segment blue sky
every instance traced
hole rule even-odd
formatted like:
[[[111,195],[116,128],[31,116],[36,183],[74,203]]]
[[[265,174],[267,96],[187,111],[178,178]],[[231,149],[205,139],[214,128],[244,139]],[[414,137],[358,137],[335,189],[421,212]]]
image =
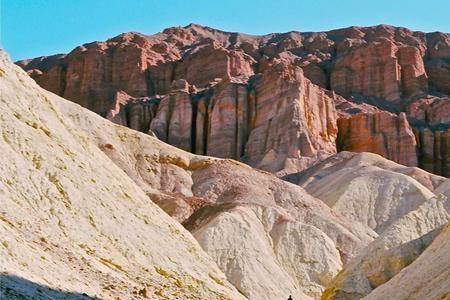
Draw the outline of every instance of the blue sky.
[[[305,31],[322,31],[354,25],[359,26],[390,24],[427,32],[434,31],[450,32],[450,0],[369,0],[312,0],[308,1],[280,0],[272,1],[226,0],[92,0],[0,0],[0,46],[8,51],[13,60],[68,52],[78,45],[93,41],[103,40],[128,31],[136,31],[148,34],[156,33],[167,27],[196,23],[228,31],[236,31],[254,34],[262,34],[272,32],[284,32],[292,30]]]

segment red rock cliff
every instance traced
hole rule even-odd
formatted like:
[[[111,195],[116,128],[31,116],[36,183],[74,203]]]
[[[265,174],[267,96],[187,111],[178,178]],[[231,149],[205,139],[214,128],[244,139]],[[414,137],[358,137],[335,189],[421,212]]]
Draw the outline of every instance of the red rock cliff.
[[[135,33],[126,33],[106,41],[87,44],[76,48],[70,54],[45,57],[17,62],[43,87],[82,105],[118,123],[145,132],[152,131],[161,139],[176,146],[196,153],[244,160],[253,165],[273,171],[289,168],[301,168],[337,150],[368,151],[378,153],[392,160],[409,165],[416,165],[439,174],[449,175],[448,157],[450,152],[448,143],[450,78],[450,35],[442,33],[425,33],[384,25],[364,28],[353,27],[326,32],[310,33],[292,32],[259,36],[231,33],[192,24],[185,27],[170,28],[151,36]],[[426,99],[441,103],[437,111]],[[360,109],[364,103],[371,105],[373,109]]]

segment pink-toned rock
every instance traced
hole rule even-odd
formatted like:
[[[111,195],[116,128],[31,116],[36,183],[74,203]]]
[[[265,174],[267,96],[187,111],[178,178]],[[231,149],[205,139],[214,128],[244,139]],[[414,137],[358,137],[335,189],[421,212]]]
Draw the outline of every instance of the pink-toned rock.
[[[287,158],[300,159],[300,165],[304,166],[312,162],[302,162],[301,160],[317,158],[321,154],[330,154],[335,152],[334,142],[337,134],[336,119],[336,113],[333,99],[322,89],[314,85],[304,76],[300,67],[284,64],[277,64],[256,78],[253,87],[255,91],[255,118],[252,122],[252,128],[247,145],[247,154],[249,163],[271,171],[277,171],[285,167],[284,163]]]
[[[334,64],[331,75],[331,88],[341,95],[347,96],[356,95],[362,97],[372,97],[390,101],[400,100],[401,98],[423,94],[427,91],[427,77],[419,49],[411,46],[398,47],[393,41],[386,39],[380,39],[372,43],[365,44],[352,50],[338,56]]]
[[[400,78],[398,62],[395,55],[397,48],[390,40],[382,40],[381,41],[365,45],[338,57],[335,61],[331,75],[331,88],[343,96],[358,95],[385,99],[389,101],[394,101],[400,99],[401,93],[399,83]]]
[[[450,128],[433,130],[429,128],[415,128],[414,131],[418,142],[420,167],[427,171],[442,175],[448,177],[450,176]]]
[[[415,101],[406,107],[406,113],[408,117],[412,119],[416,122],[422,122],[429,125],[450,124],[450,97],[436,97],[430,96]]]
[[[222,31],[194,24],[183,27],[172,27],[152,36],[136,33],[126,33],[106,41],[86,44],[75,49],[69,54],[44,57],[18,62],[41,86],[80,104],[115,122],[147,133],[153,122],[160,139],[196,153],[239,159],[269,170],[289,167],[295,169],[313,162],[317,157],[335,152],[336,146],[327,135],[317,138],[328,120],[326,112],[319,115],[322,121],[309,124],[311,114],[298,113],[296,109],[308,111],[310,107],[289,109],[296,94],[305,95],[305,103],[323,103],[315,95],[325,92],[317,86],[330,90],[340,117],[353,119],[350,126],[355,126],[351,137],[346,133],[345,149],[366,149],[400,162],[398,142],[388,142],[388,146],[380,144],[402,136],[403,150],[408,149],[406,162],[414,164],[411,135],[402,124],[397,134],[394,126],[401,118],[389,113],[406,112],[411,125],[419,131],[425,128],[440,132],[449,127],[447,103],[442,100],[430,102],[430,93],[446,100],[450,91],[450,35],[443,33],[424,33],[393,26],[352,27],[324,32],[289,32],[256,36]],[[363,118],[371,120],[387,118],[392,121],[379,124],[378,138],[369,135],[364,147],[362,139],[353,145],[355,131]],[[302,77],[292,76],[284,83],[279,81],[276,65],[288,65],[293,69],[300,68],[304,71]],[[433,150],[433,158],[424,143],[416,143],[419,148],[417,152],[429,154],[418,156],[419,166],[423,157],[428,161],[440,162],[446,156]],[[176,91],[171,83],[184,79],[191,88],[185,92]],[[303,84],[305,76],[314,84]],[[272,114],[284,110],[284,117]],[[358,112],[368,116],[355,119]],[[301,86],[301,92],[296,93],[294,86]],[[447,149],[446,144],[442,144],[439,149]],[[349,98],[341,101],[340,95]],[[437,166],[434,170],[446,170]]]
[[[406,112],[414,127],[414,131],[418,145],[418,150],[419,166],[427,171],[446,176],[450,176],[450,98],[446,97],[440,97],[430,96],[415,101],[406,107]]]
[[[410,46],[399,47],[397,54],[398,62],[400,66],[400,79],[402,95],[404,97],[413,97],[421,95],[425,93],[428,89],[428,79],[423,62],[420,51],[417,47]]]
[[[216,86],[214,94],[209,102],[208,113],[207,154],[215,157],[240,159],[245,154],[245,148],[250,130],[251,113],[253,109],[249,100],[248,90],[246,82],[242,83],[236,82],[225,82]]]
[[[416,142],[414,134],[408,122],[404,113],[397,115],[384,111],[369,113],[359,113],[351,116],[338,119],[338,124],[339,132],[337,140],[338,151],[367,152],[376,153],[401,164],[408,166],[417,166]]]
[[[67,69],[64,75],[64,86],[60,92],[63,96],[86,107],[103,116],[105,116],[113,104],[116,89],[121,90],[132,96],[137,97],[147,96],[147,83],[145,79],[145,73],[147,68],[146,51],[134,43],[115,44],[111,43],[94,43],[79,47],[67,56]]]
[[[449,34],[445,34],[440,32],[436,32],[427,34],[427,38],[428,50],[427,48],[428,59],[426,63],[426,68],[429,78],[431,87],[441,92],[450,93],[450,64],[449,60],[450,56],[450,38]]]
[[[254,74],[252,66],[255,62],[252,58],[241,51],[231,51],[224,48],[217,42],[213,40],[207,40],[206,44],[195,49],[183,60],[176,65],[174,76],[175,79],[184,79],[197,87],[204,87],[216,78],[227,78],[227,77],[243,75],[249,76]]]
[[[107,112],[106,117],[109,120],[117,124],[125,126],[141,132],[148,132],[151,121],[155,118],[161,98],[157,96],[153,97],[147,97],[135,98],[122,91],[116,93],[116,95],[112,109]]]
[[[154,132],[158,138],[170,144],[187,151],[191,151],[191,130],[193,122],[193,114],[190,96],[189,93],[189,85],[185,80],[174,81],[173,89],[172,92],[161,99],[156,117],[151,121],[150,130]]]

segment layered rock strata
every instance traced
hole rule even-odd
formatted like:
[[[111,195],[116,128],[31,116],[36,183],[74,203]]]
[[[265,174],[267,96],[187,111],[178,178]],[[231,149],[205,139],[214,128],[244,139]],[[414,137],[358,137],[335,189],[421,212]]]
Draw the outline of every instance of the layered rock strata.
[[[285,173],[303,168],[317,160],[317,156],[327,155],[331,136],[323,131],[323,124],[313,122],[305,127],[316,115],[285,116],[295,121],[281,130],[298,131],[299,137],[276,141],[271,136],[276,129],[269,129],[270,115],[263,111],[256,117],[257,96],[255,89],[265,93],[273,89],[274,93],[267,103],[275,112],[297,97],[286,99],[275,97],[276,91],[287,88],[263,79],[278,74],[275,65],[282,64],[303,69],[304,76],[314,84],[334,92],[357,104],[368,103],[384,111],[355,116],[349,121],[344,119],[337,150],[371,151],[401,163],[419,166],[433,172],[447,176],[450,172],[448,166],[449,145],[446,131],[449,125],[448,120],[437,128],[426,120],[418,125],[415,121],[415,114],[410,116],[408,106],[413,102],[436,96],[448,104],[449,84],[450,37],[444,33],[426,33],[384,25],[369,27],[352,27],[325,32],[309,33],[293,32],[255,36],[227,32],[192,24],[185,27],[170,28],[151,36],[135,33],[127,33],[103,42],[98,42],[82,45],[66,55],[59,55],[18,62],[41,86],[105,116],[117,108],[117,93],[125,92],[133,99],[160,99],[172,94],[172,100],[165,99],[162,109],[166,109],[168,102],[174,102],[173,81],[185,80],[192,89],[188,92],[192,108],[187,103],[187,94],[181,108],[175,110],[175,124],[171,133],[161,133],[165,140],[195,153],[208,154],[243,160],[270,171],[285,169]],[[258,135],[267,136],[269,145],[256,139],[257,146],[248,143],[251,134],[252,118],[267,125],[258,128]],[[136,117],[143,123],[137,127],[134,120],[129,125],[145,132],[151,127],[148,117]],[[228,112],[213,111],[210,99],[214,93],[213,102],[223,107],[225,103],[233,103]],[[315,92],[310,93],[304,90],[305,97],[312,97],[307,102],[313,106],[324,105],[314,97]],[[360,136],[352,134],[362,128],[369,136],[363,147]],[[146,109],[136,107],[130,110],[132,119],[134,114],[142,115]],[[172,137],[174,130],[189,123],[191,127]],[[325,134],[321,145],[311,137],[318,133]],[[338,127],[326,114],[319,117],[332,125],[328,128]],[[279,145],[286,142],[297,143],[301,139],[302,146],[290,145],[291,149]],[[224,87],[231,82],[243,84],[235,87]],[[208,123],[209,113],[213,114],[213,126]],[[293,76],[303,88],[303,78]],[[420,105],[415,108],[424,113],[428,109]],[[179,113],[190,113],[180,121]],[[226,124],[218,123],[216,118],[221,118]],[[406,111],[406,117],[397,114]],[[412,125],[415,135],[410,134]],[[440,114],[450,115],[446,110]]]

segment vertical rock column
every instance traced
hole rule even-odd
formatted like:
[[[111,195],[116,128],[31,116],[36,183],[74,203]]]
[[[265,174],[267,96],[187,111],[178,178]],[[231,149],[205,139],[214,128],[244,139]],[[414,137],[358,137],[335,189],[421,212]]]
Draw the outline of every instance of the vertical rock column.
[[[249,164],[271,171],[277,171],[285,168],[286,159],[295,159],[299,168],[305,167],[320,155],[336,153],[335,140],[337,132],[336,120],[337,116],[333,99],[321,88],[313,84],[303,76],[301,68],[291,65],[282,63],[272,66],[261,75],[255,78],[253,84],[255,108],[253,124],[247,145],[247,157]]]
[[[207,155],[225,158],[231,158],[239,160],[244,154],[245,146],[249,132],[247,116],[248,108],[248,96],[247,85],[244,83],[222,82],[216,89],[214,94],[210,100],[208,110],[209,124],[208,128],[207,149]]]
[[[408,122],[404,113],[398,115],[384,111],[367,113],[361,113],[346,117],[339,118],[337,123],[339,128],[337,142],[337,151],[368,152],[372,152],[404,165],[411,166],[417,166],[416,141],[414,134]]]
[[[152,121],[150,125],[150,130],[154,132],[159,139],[186,151],[192,151],[191,140],[193,117],[193,113],[188,83],[184,80],[178,80],[173,83],[172,88],[172,92],[163,97],[159,105],[157,116]]]

